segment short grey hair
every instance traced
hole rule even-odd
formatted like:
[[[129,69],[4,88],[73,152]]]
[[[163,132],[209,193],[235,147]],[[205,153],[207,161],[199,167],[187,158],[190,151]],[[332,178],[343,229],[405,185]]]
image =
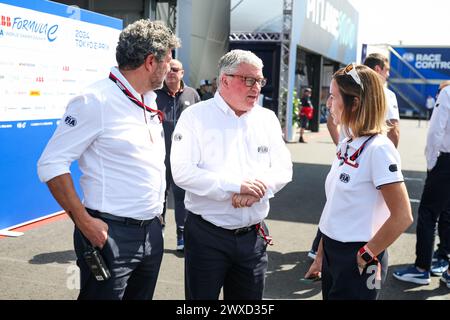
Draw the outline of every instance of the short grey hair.
[[[219,78],[224,74],[230,74],[234,73],[241,63],[249,64],[258,68],[261,69],[263,68],[263,64],[262,60],[258,57],[251,51],[235,49],[230,51],[220,58],[218,66],[219,72]]]
[[[140,19],[129,25],[121,32],[116,50],[116,60],[120,69],[134,70],[143,64],[148,55],[153,54],[158,61],[163,61],[168,51],[180,47],[180,41],[167,26],[166,27],[162,21],[151,21],[148,19]]]

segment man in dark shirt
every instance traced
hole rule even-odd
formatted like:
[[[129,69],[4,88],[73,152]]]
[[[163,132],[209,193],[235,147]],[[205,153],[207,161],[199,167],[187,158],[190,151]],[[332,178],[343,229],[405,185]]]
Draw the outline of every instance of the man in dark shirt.
[[[165,162],[166,168],[166,184],[165,201],[162,215],[165,218],[169,188],[172,187],[175,205],[175,217],[177,228],[177,251],[184,251],[184,241],[183,237],[184,223],[186,212],[184,202],[185,191],[177,186],[173,181],[170,164],[171,138],[176,124],[183,110],[188,107],[200,101],[200,98],[195,89],[185,85],[182,79],[184,74],[182,63],[178,60],[172,59],[170,63],[171,68],[165,79],[163,88],[155,91],[157,95],[156,101],[159,110],[164,113],[164,118],[163,125],[165,138],[166,154]]]

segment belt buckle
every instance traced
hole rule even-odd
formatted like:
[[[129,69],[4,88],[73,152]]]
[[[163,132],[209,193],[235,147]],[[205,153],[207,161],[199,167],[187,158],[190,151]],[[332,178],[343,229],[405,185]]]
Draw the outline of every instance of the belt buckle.
[[[238,235],[248,232],[250,229],[250,227],[241,227],[243,228],[239,228],[234,231],[235,236],[236,235]]]

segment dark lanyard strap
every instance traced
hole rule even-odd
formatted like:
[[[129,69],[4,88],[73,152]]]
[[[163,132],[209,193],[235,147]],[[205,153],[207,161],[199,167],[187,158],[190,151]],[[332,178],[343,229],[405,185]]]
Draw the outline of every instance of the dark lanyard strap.
[[[150,107],[146,105],[141,101],[134,97],[133,95],[123,84],[116,76],[111,73],[109,75],[109,79],[114,82],[123,93],[135,104],[141,108],[145,111],[146,110],[154,114],[150,116],[152,118],[157,115],[160,122],[162,122],[164,118],[164,117],[163,113],[159,110],[153,109]]]
[[[349,157],[348,156],[349,143],[353,140],[351,138],[347,143],[346,150],[343,158],[341,155],[341,151],[339,150],[337,154],[337,158],[340,160],[343,160],[340,165],[344,164],[345,163],[353,167],[358,168],[359,164],[355,162],[358,157],[360,156],[364,149],[366,145],[376,134],[374,134],[365,140],[363,144]]]
[[[364,149],[366,145],[375,135],[373,135],[364,141],[364,142],[360,147],[350,158],[351,161],[355,161],[360,155]]]

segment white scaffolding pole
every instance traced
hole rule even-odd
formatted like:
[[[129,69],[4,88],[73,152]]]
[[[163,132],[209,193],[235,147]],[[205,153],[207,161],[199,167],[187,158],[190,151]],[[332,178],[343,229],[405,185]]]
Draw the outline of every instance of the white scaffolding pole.
[[[278,116],[283,128],[285,141],[289,142],[293,141],[292,120],[293,85],[293,76],[291,75],[290,68],[295,63],[296,53],[296,48],[291,48],[292,17],[293,11],[293,0],[283,0],[283,22],[281,38],[281,50],[280,69],[279,92],[279,99]]]

